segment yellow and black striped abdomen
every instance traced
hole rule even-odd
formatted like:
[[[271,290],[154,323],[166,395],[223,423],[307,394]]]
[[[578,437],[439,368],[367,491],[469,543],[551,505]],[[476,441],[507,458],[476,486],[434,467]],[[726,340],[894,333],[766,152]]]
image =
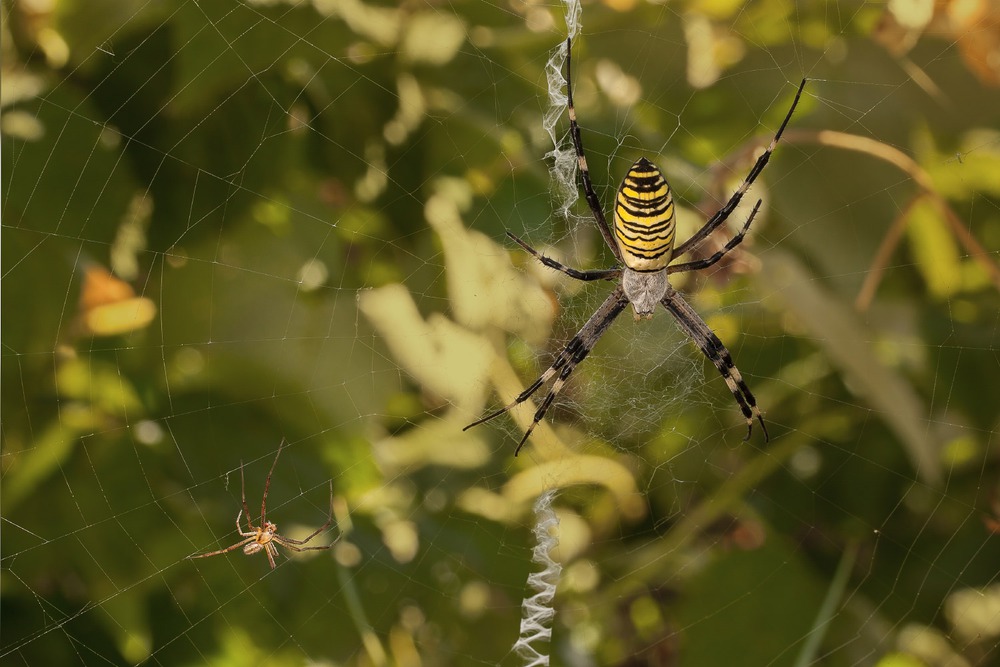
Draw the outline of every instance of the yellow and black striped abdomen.
[[[614,233],[625,264],[635,271],[656,271],[665,268],[672,258],[675,236],[674,202],[669,185],[659,169],[645,158],[640,158],[631,167],[620,187],[615,201]]]

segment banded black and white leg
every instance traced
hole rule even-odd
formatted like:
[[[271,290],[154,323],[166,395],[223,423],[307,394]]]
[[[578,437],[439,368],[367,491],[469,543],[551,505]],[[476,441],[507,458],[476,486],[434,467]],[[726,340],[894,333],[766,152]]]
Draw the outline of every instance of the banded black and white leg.
[[[807,80],[803,79],[800,84],[792,103],[778,130],[766,150],[758,158],[741,184],[723,207],[718,210],[706,224],[693,235],[674,249],[673,256],[678,257],[697,248],[709,235],[722,225],[739,204],[743,196],[763,170],[768,162],[798,103]]]
[[[591,270],[581,271],[565,265],[540,253],[531,246],[515,235],[508,231],[506,235],[514,241],[544,265],[559,271],[573,278],[581,281],[608,280],[614,279],[620,277],[622,272],[621,268]]]
[[[576,154],[582,183],[586,200],[601,233],[606,243],[620,263],[623,259],[620,250],[614,238],[592,183],[582,141],[581,132],[577,119],[572,90],[571,67],[571,39],[567,38],[566,47],[567,112],[570,124],[570,133]]]
[[[588,354],[611,324],[629,303],[620,284],[615,289],[581,329],[560,352],[551,366],[509,404],[466,426],[463,431],[493,419],[527,400],[546,383],[555,378],[552,385],[537,409],[532,421],[515,449],[515,457],[536,426],[543,418],[546,412],[575,368]]]
[[[757,419],[763,431],[766,442],[769,437],[762,415],[757,405],[756,400],[733,361],[731,354],[722,342],[698,314],[672,287],[669,287],[661,303],[667,311],[671,313],[685,332],[713,364],[722,376],[740,408],[746,420],[748,429],[745,440],[749,440],[752,432],[753,420]]]
[[[710,267],[735,248],[742,242],[754,219],[763,201],[759,199],[758,200],[740,231],[731,239],[729,240],[723,248],[707,258],[673,265],[668,265],[666,269],[669,274],[698,270]]]

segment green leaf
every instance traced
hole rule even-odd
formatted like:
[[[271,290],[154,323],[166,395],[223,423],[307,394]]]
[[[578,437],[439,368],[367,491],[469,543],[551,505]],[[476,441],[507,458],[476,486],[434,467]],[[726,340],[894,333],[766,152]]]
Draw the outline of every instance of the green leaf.
[[[920,272],[931,295],[938,299],[944,299],[958,292],[962,286],[962,268],[958,248],[953,237],[947,229],[939,211],[928,198],[923,197],[913,204],[907,214],[906,228],[917,267]]]

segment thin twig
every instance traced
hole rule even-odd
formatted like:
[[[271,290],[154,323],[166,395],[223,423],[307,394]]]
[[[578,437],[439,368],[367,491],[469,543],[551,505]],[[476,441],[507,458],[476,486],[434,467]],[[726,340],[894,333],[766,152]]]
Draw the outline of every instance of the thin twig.
[[[916,161],[897,149],[873,139],[841,132],[825,130],[789,130],[784,137],[785,143],[812,143],[865,153],[892,164],[908,175],[924,191],[924,195],[937,207],[954,235],[964,247],[969,257],[978,262],[987,272],[996,288],[1000,291],[1000,266],[990,259],[990,254],[969,231],[945,199],[936,191],[932,178]],[[885,240],[874,260],[883,262],[881,266],[874,261],[870,271],[880,278],[884,267],[903,234],[897,233],[891,246]],[[878,282],[862,287],[873,296]],[[856,304],[861,311],[862,294],[859,294]],[[869,296],[864,306],[871,302]],[[902,216],[904,221],[909,217]]]
[[[911,200],[895,218],[882,240],[873,259],[870,269],[866,274],[861,287],[855,300],[855,309],[859,312],[865,312],[871,304],[878,286],[881,281],[885,268],[903,236],[910,213],[916,205],[923,199],[923,195],[918,195]]]
[[[782,144],[812,144],[826,146],[863,153],[889,163],[908,175],[943,216],[950,230],[964,247],[968,256],[984,268],[998,291],[1000,291],[1000,265],[990,259],[990,254],[969,231],[944,197],[937,192],[932,177],[913,159],[901,151],[880,141],[858,135],[828,130],[788,129],[782,137]],[[899,244],[908,217],[905,210],[893,223],[874,258],[866,280],[859,293],[855,303],[857,310],[862,311],[868,307],[884,272],[885,265]],[[752,154],[767,142],[764,138],[750,142],[743,150],[738,151],[717,166],[719,174],[730,172],[732,165]],[[918,196],[907,206],[907,211],[922,197]]]

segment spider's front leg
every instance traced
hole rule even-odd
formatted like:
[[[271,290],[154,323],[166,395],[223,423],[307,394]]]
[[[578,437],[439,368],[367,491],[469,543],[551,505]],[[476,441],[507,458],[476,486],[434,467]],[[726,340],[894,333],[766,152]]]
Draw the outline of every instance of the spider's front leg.
[[[716,229],[721,226],[738,205],[746,192],[765,168],[796,108],[806,84],[807,80],[802,79],[792,103],[778,130],[767,148],[758,158],[741,184],[726,203],[710,218],[706,224],[691,237],[675,249],[674,256],[680,256],[697,248]]]
[[[237,527],[239,532],[244,536],[248,536],[248,534],[244,533],[239,525],[240,515],[245,516],[250,531],[255,534],[256,528],[253,526],[245,495],[245,486],[244,465],[241,459],[240,465],[241,481],[241,500],[242,508],[240,513],[237,517]]]

